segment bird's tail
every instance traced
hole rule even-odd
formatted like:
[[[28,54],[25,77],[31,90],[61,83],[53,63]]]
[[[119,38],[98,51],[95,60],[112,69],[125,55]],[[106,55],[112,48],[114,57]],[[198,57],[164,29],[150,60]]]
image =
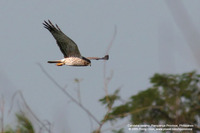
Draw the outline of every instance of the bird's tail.
[[[57,66],[61,66],[65,64],[60,60],[56,60],[58,61],[48,61],[48,63],[56,63]]]

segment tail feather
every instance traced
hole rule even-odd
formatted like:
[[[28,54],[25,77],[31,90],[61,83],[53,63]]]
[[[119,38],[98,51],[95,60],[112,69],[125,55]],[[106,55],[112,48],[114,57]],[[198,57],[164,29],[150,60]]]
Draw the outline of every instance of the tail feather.
[[[48,61],[48,63],[62,63],[62,62],[58,60],[59,61]]]
[[[56,63],[57,66],[61,66],[65,64],[61,61],[59,60],[55,61],[48,61],[48,63]]]

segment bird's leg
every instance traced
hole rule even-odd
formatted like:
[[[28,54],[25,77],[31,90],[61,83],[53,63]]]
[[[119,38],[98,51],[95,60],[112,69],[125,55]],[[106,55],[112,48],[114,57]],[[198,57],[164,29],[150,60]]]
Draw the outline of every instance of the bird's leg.
[[[60,66],[64,65],[64,63],[58,63],[55,65]]]

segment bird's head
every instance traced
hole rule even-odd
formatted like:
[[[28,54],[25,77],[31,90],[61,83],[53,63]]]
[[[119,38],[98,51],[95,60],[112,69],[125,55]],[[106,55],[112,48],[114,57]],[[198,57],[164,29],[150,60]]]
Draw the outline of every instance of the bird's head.
[[[87,66],[91,66],[91,61],[88,59],[84,57],[81,58],[84,60],[85,60],[84,65]]]

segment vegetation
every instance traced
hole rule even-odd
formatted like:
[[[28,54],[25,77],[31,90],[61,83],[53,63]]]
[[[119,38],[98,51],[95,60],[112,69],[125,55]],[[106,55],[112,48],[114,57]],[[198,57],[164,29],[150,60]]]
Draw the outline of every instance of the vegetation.
[[[153,124],[157,125],[162,124],[176,125],[183,124],[189,124],[194,126],[192,130],[195,132],[200,131],[198,120],[200,117],[200,75],[193,71],[194,72],[184,73],[179,75],[169,74],[155,74],[150,80],[152,85],[151,87],[132,96],[125,102],[121,104],[116,105],[116,101],[122,101],[122,100],[119,94],[119,89],[114,92],[113,94],[107,95],[99,100],[103,105],[105,105],[108,111],[107,112],[101,121],[96,120],[96,118],[79,102],[74,99],[75,103],[79,105],[89,116],[94,117],[94,121],[95,119],[99,125],[99,128],[94,131],[94,133],[98,133],[102,132],[101,127],[106,123],[110,122],[116,124],[119,120],[124,119],[133,124],[146,124],[150,125]],[[6,128],[4,133],[34,133],[34,128],[30,121],[22,114],[18,114],[16,115],[18,122],[17,127],[13,129],[11,128]],[[124,127],[119,129],[110,130],[114,133],[124,133]],[[66,95],[69,96],[68,92]]]
[[[121,119],[128,118],[130,123],[135,124],[150,124],[148,125],[154,124],[158,125],[159,124],[169,124],[173,125],[186,124],[194,125],[193,131],[200,131],[200,128],[198,127],[198,123],[197,119],[200,118],[200,88],[199,84],[200,80],[200,75],[194,72],[185,73],[180,75],[164,74],[155,74],[151,79],[152,86],[146,90],[140,92],[136,95],[131,96],[127,102],[117,106],[112,107],[112,109],[108,115],[106,120],[103,121],[108,121],[112,122]],[[120,100],[120,96],[118,94],[118,90],[112,95],[107,96],[109,100],[106,100],[106,97],[100,100],[101,103],[108,106],[112,106],[115,101]],[[121,133],[122,131],[120,128],[119,132]]]
[[[10,127],[7,128],[5,132],[6,133],[34,133],[34,131],[32,123],[30,121],[25,115],[21,114],[16,114],[17,122],[17,127],[13,129]]]

